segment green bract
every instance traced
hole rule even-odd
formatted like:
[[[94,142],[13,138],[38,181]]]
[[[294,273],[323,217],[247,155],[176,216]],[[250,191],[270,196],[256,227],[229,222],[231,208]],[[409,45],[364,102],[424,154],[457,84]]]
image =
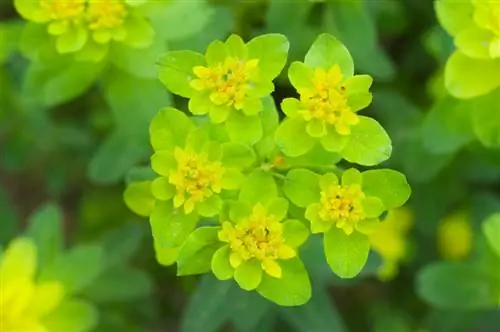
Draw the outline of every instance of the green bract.
[[[254,143],[262,137],[263,131],[259,114],[263,110],[262,98],[274,91],[273,79],[277,77],[285,65],[289,44],[285,36],[277,34],[269,34],[256,37],[245,44],[239,36],[231,35],[225,42],[215,41],[209,45],[204,55],[191,51],[174,51],[164,54],[158,61],[160,68],[160,79],[167,88],[174,93],[190,99],[189,104],[189,110],[195,115],[201,115],[208,114],[212,123],[225,123],[231,139],[248,141]],[[245,135],[242,135],[242,128],[244,128]]]
[[[324,233],[324,244],[327,261],[334,272],[344,278],[351,278],[357,275],[366,263],[370,247],[367,235],[375,231],[380,223],[379,218],[384,211],[402,206],[410,196],[410,189],[403,174],[388,169],[372,170],[362,173],[352,168],[343,172],[340,180],[333,172],[320,175],[305,169],[295,169],[288,172],[284,186],[284,192],[293,204],[305,209],[305,218],[311,222],[311,233]]]
[[[365,264],[371,246],[367,235],[376,229],[383,212],[403,205],[411,193],[404,175],[388,169],[360,172],[353,168],[344,171],[340,180],[331,170],[342,171],[334,164],[343,159],[365,165],[375,165],[387,159],[391,152],[391,142],[383,129],[374,119],[356,116],[355,112],[368,106],[373,98],[369,90],[373,79],[365,75],[354,76],[353,62],[346,48],[332,36],[322,34],[312,46],[304,63],[294,62],[290,68],[290,79],[301,95],[301,100],[289,98],[283,102],[283,108],[288,117],[280,125],[278,112],[270,95],[274,88],[272,81],[280,72],[286,60],[288,42],[284,36],[272,34],[257,37],[245,44],[240,37],[232,35],[225,42],[215,41],[209,46],[205,56],[191,51],[172,51],[160,57],[160,78],[170,91],[189,99],[189,109],[195,116],[190,118],[180,111],[172,108],[162,109],[150,123],[150,139],[154,152],[150,162],[155,176],[130,183],[123,195],[127,204],[135,213],[149,217],[158,261],[166,266],[177,262],[177,275],[191,275],[211,272],[220,280],[234,279],[242,289],[257,292],[265,298],[283,306],[295,306],[305,304],[311,296],[310,278],[300,258],[300,247],[309,239],[309,233],[324,233],[324,250],[331,269],[344,279],[357,276]]]
[[[446,64],[445,81],[448,91],[457,98],[466,99],[475,97],[489,93],[500,85],[500,26],[498,22],[500,18],[500,2],[492,0],[466,0],[462,1],[446,0],[438,0],[435,5],[438,18],[442,26],[454,39],[454,43],[457,49]]]
[[[257,170],[250,174],[246,183],[241,190],[237,201],[229,202],[228,213],[220,216],[221,227],[201,227],[192,233],[181,248],[178,259],[178,274],[183,275],[212,271],[219,280],[234,278],[241,288],[249,291],[255,290],[265,297],[283,306],[301,305],[311,297],[311,287],[307,272],[298,256],[298,248],[307,240],[308,232],[302,221],[287,218],[288,200],[278,196],[278,189],[271,174]],[[266,189],[265,193],[262,192],[262,187]]]
[[[300,99],[286,98],[282,103],[282,108],[287,117],[280,126],[276,134],[276,140],[283,149],[284,153],[290,156],[297,156],[307,153],[318,143],[327,151],[337,153],[350,162],[366,165],[375,165],[389,158],[392,149],[390,139],[382,127],[373,119],[357,115],[357,112],[367,107],[372,102],[372,95],[369,91],[373,79],[367,75],[354,75],[354,66],[351,56],[345,46],[332,36],[323,33],[313,44],[306,55],[305,62],[293,62],[289,70],[289,77],[292,84],[300,94]]]

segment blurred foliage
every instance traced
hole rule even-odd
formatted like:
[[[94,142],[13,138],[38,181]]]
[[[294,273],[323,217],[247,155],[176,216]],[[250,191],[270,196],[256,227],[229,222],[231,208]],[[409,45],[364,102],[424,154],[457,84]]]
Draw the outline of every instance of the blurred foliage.
[[[78,311],[88,311],[88,327],[98,331],[181,331],[186,332],[249,331],[498,331],[500,324],[500,218],[500,136],[498,26],[497,2],[493,1],[414,0],[390,1],[353,0],[295,1],[269,0],[240,1],[224,0],[163,0],[148,10],[136,8],[156,32],[149,46],[137,49],[112,41],[105,60],[90,63],[76,61],[71,54],[50,53],[43,63],[35,50],[52,45],[47,33],[21,17],[11,0],[0,1],[0,241],[2,265],[9,246],[21,237],[32,239],[37,249],[37,282],[54,281],[63,285],[75,300],[86,303],[85,309],[65,308],[66,321],[55,321],[55,325],[78,321]],[[286,75],[292,61],[301,61],[317,36],[326,31],[347,45],[356,65],[356,73],[373,75],[373,102],[365,112],[380,122],[392,139],[392,157],[381,165],[405,173],[412,188],[412,196],[404,208],[412,213],[412,227],[401,232],[387,230],[388,243],[405,242],[394,257],[375,246],[359,276],[351,280],[340,279],[331,272],[323,253],[321,236],[313,235],[300,252],[312,281],[312,298],[305,306],[282,308],[251,292],[242,291],[233,281],[220,281],[212,276],[177,278],[175,269],[158,266],[148,222],[130,213],[122,199],[125,183],[151,180],[151,170],[146,167],[151,152],[147,127],[160,108],[171,106],[187,110],[187,100],[168,94],[158,78],[156,59],[167,51],[184,50],[203,52],[214,39],[224,40],[233,32],[247,41],[265,33],[282,33],[290,42],[288,62],[276,81],[273,96],[278,106],[284,98],[297,96]],[[381,270],[390,260],[398,266],[390,278],[382,277]],[[485,54],[475,41],[485,36],[491,53]],[[49,331],[71,331],[67,326]],[[85,331],[83,322],[73,330]],[[480,19],[473,20],[474,11],[479,12]]]

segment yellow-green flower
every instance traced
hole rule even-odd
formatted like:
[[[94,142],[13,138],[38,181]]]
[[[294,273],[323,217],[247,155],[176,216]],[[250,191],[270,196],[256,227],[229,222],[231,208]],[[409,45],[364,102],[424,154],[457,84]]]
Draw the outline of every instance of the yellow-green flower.
[[[382,264],[378,271],[379,277],[383,280],[387,280],[393,278],[398,272],[400,262],[407,257],[409,250],[408,240],[407,236],[413,224],[413,216],[411,210],[403,207],[398,209],[390,210],[387,216],[373,234],[369,234],[369,238],[372,249],[380,255],[382,259]]]
[[[263,205],[259,203],[254,206],[250,215],[242,219],[235,224],[228,221],[223,222],[222,229],[219,233],[219,240],[229,244],[230,250],[229,261],[232,267],[236,269],[245,263],[255,260],[259,263],[262,269],[270,276],[277,278],[281,278],[282,274],[281,267],[277,261],[289,259],[296,257],[297,253],[291,246],[286,244],[283,225],[277,216],[269,213]]]
[[[68,305],[77,309],[73,313],[77,315],[81,308],[78,302],[69,300],[63,285],[55,280],[37,281],[36,275],[37,265],[37,249],[35,243],[30,238],[17,238],[11,242],[1,257],[0,266],[0,330],[7,332],[57,332],[88,331],[92,324],[88,324],[87,318],[95,319],[95,317],[87,316],[87,311],[82,317],[67,316]]]
[[[34,24],[45,28],[49,38],[54,40],[57,52],[62,54],[71,53],[76,55],[77,59],[99,61],[103,59],[108,52],[110,41],[119,42],[133,48],[145,48],[153,43],[154,31],[146,17],[136,8],[145,2],[143,1],[136,3],[130,0],[15,0],[15,6],[21,16]]]
[[[457,211],[446,217],[439,222],[437,235],[438,239],[438,250],[443,258],[449,260],[462,260],[468,256],[472,249],[474,233],[470,224],[470,217],[466,211]]]
[[[436,5],[436,10],[439,21],[443,27],[454,39],[454,43],[457,49],[447,62],[445,73],[445,81],[448,91],[457,98],[467,99],[483,95],[492,91],[500,85],[500,3],[495,0],[465,0],[461,1],[449,0],[437,0]]]

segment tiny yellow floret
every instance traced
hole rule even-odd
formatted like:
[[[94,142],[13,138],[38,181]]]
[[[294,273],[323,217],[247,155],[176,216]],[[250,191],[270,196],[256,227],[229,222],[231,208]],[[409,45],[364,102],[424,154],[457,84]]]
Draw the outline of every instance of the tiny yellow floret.
[[[358,124],[359,119],[355,112],[353,112],[349,106],[343,83],[343,76],[339,66],[335,65],[327,71],[322,68],[316,68],[312,77],[314,88],[305,88],[299,89],[300,96],[300,100],[305,107],[300,113],[307,122],[313,119],[318,119],[329,125],[333,125],[338,133],[342,135],[349,135],[351,132],[350,126]]]
[[[57,0],[40,0],[40,6],[43,12],[47,14],[51,21],[71,21],[79,19],[85,11],[85,4],[86,0],[63,0],[65,1]]]
[[[209,98],[215,105],[233,107],[238,110],[243,109],[244,103],[248,92],[252,87],[251,81],[258,71],[259,59],[243,60],[231,57],[227,57],[223,63],[218,63],[212,66],[207,67],[201,66],[197,66],[192,69],[197,78],[193,79],[190,84],[195,89],[199,91],[208,90],[210,93]]]
[[[349,235],[354,231],[354,227],[356,223],[364,219],[365,215],[360,201],[365,197],[360,185],[356,184],[345,186],[336,184],[330,186],[328,189],[321,191],[320,207],[318,215],[325,222],[333,222],[337,228],[343,229],[346,234]]]
[[[196,204],[202,202],[208,198],[215,194],[220,193],[221,189],[221,180],[224,173],[224,169],[220,162],[215,162],[209,161],[206,155],[202,153],[199,154],[191,151],[187,151],[177,147],[174,152],[177,168],[169,175],[169,182],[176,187],[176,194],[174,198],[174,206],[177,207],[184,205],[184,211],[188,214],[193,211]]]
[[[252,259],[260,260],[262,269],[269,275],[276,278],[281,278],[282,274],[282,270],[277,260],[284,260],[292,258],[296,256],[296,251],[291,247],[285,244],[283,233],[283,224],[279,222],[276,217],[268,213],[263,205],[259,203],[253,207],[251,215],[235,224],[228,222],[224,222],[221,230],[218,235],[220,240],[229,244],[231,250],[230,259],[230,263],[233,268],[237,268],[245,261]]]
[[[125,19],[127,15],[127,11],[123,0],[89,0],[89,6],[87,12],[87,18],[89,22],[89,27],[91,30],[110,29],[108,30],[114,29],[120,27],[124,24]]]
[[[438,229],[438,248],[442,257],[448,260],[460,260],[466,258],[472,250],[474,232],[473,232],[467,212],[463,211],[458,211],[440,221]]]

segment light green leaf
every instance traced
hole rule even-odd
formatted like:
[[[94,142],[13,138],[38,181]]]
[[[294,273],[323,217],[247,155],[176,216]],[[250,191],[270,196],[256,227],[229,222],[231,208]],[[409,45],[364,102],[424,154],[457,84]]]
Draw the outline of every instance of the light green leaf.
[[[500,213],[495,213],[489,217],[483,222],[482,227],[484,233],[486,237],[491,248],[495,251],[498,256],[500,256]]]
[[[354,64],[351,56],[348,50],[341,42],[331,35],[327,34],[321,34],[314,42],[305,57],[305,63],[306,65],[314,68],[319,67],[326,69],[330,69],[333,65],[339,65],[339,66],[345,78],[350,77],[354,74]]]
[[[261,119],[258,115],[252,116],[246,116],[238,112],[232,111],[226,123],[226,128],[232,141],[237,141],[242,142],[253,145],[261,139],[263,135],[263,128],[262,124]]]
[[[38,208],[31,216],[29,220],[29,225],[26,234],[32,238],[36,245],[37,249],[38,268],[43,268],[48,265],[49,265],[61,254],[63,247],[62,222],[62,213],[56,205],[51,204],[47,204]]]
[[[417,280],[417,292],[421,298],[433,306],[441,309],[458,310],[472,310],[491,309],[498,306],[498,300],[500,296],[499,288],[491,277],[478,267],[470,263],[454,262],[443,262],[429,265],[420,271]]]
[[[66,32],[56,38],[56,47],[59,53],[63,54],[68,53],[72,53],[77,51],[83,48],[88,39],[88,33],[86,29],[82,27],[78,26],[70,27]]]
[[[473,24],[472,16],[474,9],[472,2],[466,1],[442,0],[434,2],[435,9],[439,22],[444,29],[453,36],[457,34],[461,30]]]
[[[230,264],[229,260],[230,250],[229,244],[219,248],[215,253],[212,258],[211,263],[211,269],[215,276],[220,280],[227,280],[232,278],[234,274],[234,270]]]
[[[205,66],[205,59],[203,55],[192,51],[171,51],[159,57],[157,64],[159,65],[159,80],[173,93],[188,98],[192,97],[192,96],[195,91],[190,85],[191,80],[195,78],[193,70],[195,66]]]
[[[411,194],[411,190],[406,180],[406,178],[403,174],[393,170],[387,169],[379,169],[377,170],[370,170],[362,173],[363,182],[362,189],[367,196],[372,196],[380,198],[387,209],[391,209],[402,206],[407,201]]]
[[[197,206],[197,210],[200,215],[204,217],[213,217],[217,215],[221,210],[223,205],[223,201],[219,195],[213,195],[206,199],[205,201],[201,202]]]
[[[61,331],[84,332],[93,330],[98,325],[98,311],[92,304],[79,300],[71,300],[64,302],[54,311],[47,316],[42,320],[45,327],[50,331]]]
[[[171,201],[165,202],[161,201],[157,201],[150,217],[150,222],[152,230],[155,246],[158,249],[168,248],[171,249],[180,246],[186,239],[195,227],[199,217],[194,213],[187,215],[183,214],[183,209],[174,210]]]
[[[278,197],[274,199],[269,201],[268,205],[266,207],[269,214],[274,216],[278,221],[284,220],[286,216],[288,211],[289,201],[282,197]]]
[[[282,269],[282,277],[279,279],[270,277],[265,273],[257,290],[257,292],[265,298],[281,306],[299,306],[304,304],[311,298],[311,286],[309,277],[303,264],[299,258],[294,258],[289,260],[281,261],[279,263]]]
[[[244,169],[250,167],[256,160],[256,156],[252,148],[246,144],[238,142],[230,142],[222,144],[222,152],[223,150],[222,162],[225,167],[235,167],[240,169]]]
[[[284,185],[283,190],[285,194],[293,204],[304,208],[313,203],[319,201],[319,192],[320,192],[318,184],[319,179],[319,175],[306,169],[292,169],[287,174]]]
[[[164,150],[168,150],[173,152],[174,146],[181,146],[183,147],[189,132],[195,128],[194,123],[190,120],[186,114],[174,108],[168,107],[159,111],[152,121],[149,128],[149,133],[152,145],[155,151]]]
[[[309,235],[309,231],[302,221],[291,219],[287,219],[283,224],[283,231],[284,239],[285,243],[293,248],[297,248],[301,246],[307,239]]]
[[[487,94],[500,86],[500,60],[484,60],[469,58],[459,51],[455,51],[447,62],[445,69],[445,86],[449,93],[455,97],[461,99],[470,99]]]
[[[276,132],[276,143],[287,156],[292,157],[297,157],[306,153],[313,149],[314,145],[316,144],[316,140],[310,136],[306,131],[306,122],[299,118],[286,118],[279,126]]]
[[[255,259],[251,260],[245,261],[235,270],[234,277],[239,286],[243,289],[248,291],[256,289],[260,283],[262,279],[263,271],[259,261]]]
[[[245,182],[240,191],[239,200],[254,205],[260,202],[264,204],[268,202],[278,196],[278,191],[276,183],[271,174],[265,171],[257,169],[250,174],[247,178]]]
[[[293,87],[294,87],[298,90],[302,88],[314,87],[313,79],[312,81],[314,70],[308,66],[301,62],[295,61],[290,66],[288,71],[288,75],[291,83]],[[288,100],[295,100],[297,99],[288,98]],[[285,113],[289,116],[292,114]],[[285,98],[284,102],[287,100]]]
[[[210,271],[212,258],[217,250],[220,246],[220,242],[218,241],[217,234],[221,227],[200,227],[192,232],[187,238],[183,245],[182,245],[178,255],[177,262],[178,269],[176,274],[179,276],[205,273]]]
[[[75,294],[94,282],[100,274],[105,263],[104,259],[104,253],[102,247],[95,245],[80,245],[58,256],[48,265],[42,269],[40,276],[40,281],[56,281],[61,283],[68,294]]]
[[[461,101],[459,105],[463,105],[464,111],[465,112],[472,117],[473,131],[477,138],[484,146],[493,148],[500,146],[500,117],[497,112],[492,111],[500,101],[500,88],[491,93],[474,99],[469,102]]]
[[[146,297],[152,294],[153,288],[153,282],[150,276],[144,272],[135,268],[122,266],[118,266],[105,273],[88,287],[84,290],[83,294],[94,303],[120,302],[135,301]]]
[[[277,77],[282,70],[286,62],[289,48],[289,43],[286,37],[280,34],[264,34],[266,35],[261,35],[254,38],[247,43],[248,53],[248,59],[259,59],[259,68],[260,78],[264,80],[272,80]]]
[[[362,176],[361,172],[354,168],[349,168],[342,173],[341,181],[342,185],[345,185],[362,184]]]
[[[153,196],[153,199],[156,199],[166,201],[171,199],[175,196],[176,192],[175,186],[170,183],[168,178],[164,177],[158,177],[150,183],[149,189]],[[153,159],[156,161],[159,159]]]
[[[361,272],[367,261],[370,248],[370,244],[367,236],[357,232],[347,235],[343,230],[333,226],[324,236],[324,246],[325,254],[328,264],[334,273],[343,278],[354,278]]]
[[[351,128],[351,133],[345,146],[340,153],[347,161],[365,166],[373,166],[381,163],[389,158],[392,152],[392,146],[390,138],[383,128],[378,122],[371,118],[359,116],[360,122]]]
[[[152,194],[151,189],[151,185],[152,181],[142,181],[129,184],[124,192],[124,200],[126,204],[130,210],[137,214],[145,217],[150,215],[154,207],[155,200]]]

